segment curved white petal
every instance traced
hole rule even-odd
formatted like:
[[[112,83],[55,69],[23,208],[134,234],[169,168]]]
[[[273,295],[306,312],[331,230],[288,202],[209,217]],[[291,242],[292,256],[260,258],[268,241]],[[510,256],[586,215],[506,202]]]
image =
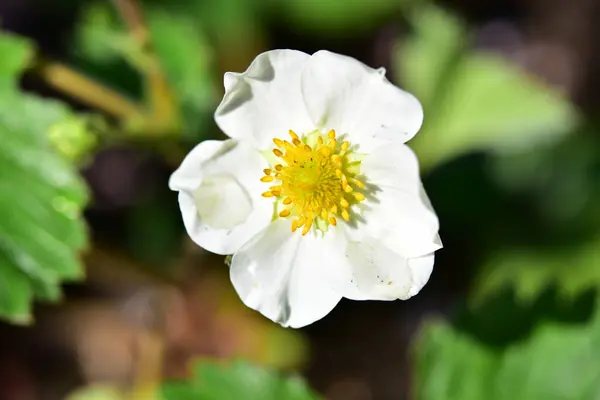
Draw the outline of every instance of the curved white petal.
[[[222,101],[215,112],[215,119],[220,128],[229,136],[236,139],[251,138],[259,148],[264,148],[269,145],[273,138],[286,136],[289,129],[301,133],[311,131],[314,127],[305,108],[300,89],[300,76],[305,63],[309,60],[310,56],[300,51],[288,50],[274,50],[259,54],[244,73],[226,73],[224,79],[226,92]]]
[[[386,246],[407,258],[418,257],[431,253],[442,247],[438,234],[439,226],[438,219],[424,190],[420,179],[418,162],[412,150],[403,144],[392,143],[388,145],[377,148],[361,162],[361,172],[368,187],[367,200],[361,203],[358,209],[362,222],[356,227],[366,234],[381,241]]]
[[[393,85],[386,79],[384,69],[373,69],[352,58],[326,51],[319,51],[312,56],[305,66],[302,76],[302,92],[307,109],[314,123],[321,129],[335,129],[341,134],[347,134],[352,142],[360,145],[359,152],[367,152],[380,145],[391,141],[404,143],[414,136],[422,125],[423,113],[421,105],[415,97]]]
[[[216,140],[206,140],[195,146],[186,156],[179,167],[174,171],[169,180],[169,187],[171,190],[178,191],[186,190],[192,192],[198,187],[202,180],[202,164],[215,155],[222,147],[227,142]]]
[[[322,318],[330,312],[342,297],[332,290],[323,276],[322,269],[328,266],[322,262],[321,254],[328,250],[322,238],[312,234],[303,236],[298,232],[292,233],[290,229],[290,221],[278,219],[233,255],[230,272],[231,279],[242,301],[249,307],[260,312],[270,319],[282,325],[296,328],[308,325]]]
[[[427,282],[433,270],[434,258],[433,253],[418,258],[405,258],[392,250],[377,239],[369,237],[355,237],[351,234],[346,237],[347,243],[341,247],[343,233],[339,233],[337,250],[329,254],[326,273],[330,285],[344,297],[355,300],[393,300],[400,299],[405,300],[417,294]]]
[[[197,146],[186,158],[178,170],[173,173],[169,183],[171,189],[179,192],[179,203],[185,227],[192,240],[207,250],[219,254],[230,254],[236,251],[245,243],[269,224],[273,210],[273,202],[260,196],[265,189],[265,184],[259,181],[266,162],[258,151],[248,143],[229,140],[204,142]]]

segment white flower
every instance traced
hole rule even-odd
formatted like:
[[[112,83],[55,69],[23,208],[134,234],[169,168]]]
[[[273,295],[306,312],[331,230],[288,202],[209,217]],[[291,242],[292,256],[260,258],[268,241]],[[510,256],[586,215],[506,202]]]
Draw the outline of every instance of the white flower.
[[[179,202],[187,232],[199,246],[217,254],[233,254],[230,267],[231,279],[244,304],[285,326],[302,327],[322,318],[332,310],[342,297],[358,300],[384,300],[407,299],[418,293],[428,280],[434,264],[434,252],[442,247],[438,235],[438,220],[422,187],[416,157],[404,143],[413,137],[421,126],[423,115],[420,103],[411,95],[394,86],[385,77],[384,69],[374,70],[351,58],[322,50],[312,55],[290,50],[276,50],[260,54],[244,73],[226,73],[224,79],[226,93],[215,114],[216,123],[232,140],[204,141],[193,149],[170,179],[170,188],[179,192]]]

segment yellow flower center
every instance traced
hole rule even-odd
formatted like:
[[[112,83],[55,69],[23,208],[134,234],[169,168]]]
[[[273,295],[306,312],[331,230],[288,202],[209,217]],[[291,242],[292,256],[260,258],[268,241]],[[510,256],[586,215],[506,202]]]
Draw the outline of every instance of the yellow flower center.
[[[282,161],[263,171],[266,175],[261,178],[261,182],[276,183],[261,196],[269,198],[274,197],[278,200],[278,217],[292,219],[292,232],[303,226],[302,235],[306,235],[315,222],[320,227],[337,226],[336,215],[341,216],[345,221],[350,221],[351,215],[349,210],[351,206],[365,199],[364,194],[358,191],[366,186],[357,177],[360,171],[360,163],[347,140],[338,144],[335,131],[331,130],[326,134],[312,132],[301,139],[294,131],[290,130],[291,142],[276,138],[272,140],[277,147],[272,152]]]

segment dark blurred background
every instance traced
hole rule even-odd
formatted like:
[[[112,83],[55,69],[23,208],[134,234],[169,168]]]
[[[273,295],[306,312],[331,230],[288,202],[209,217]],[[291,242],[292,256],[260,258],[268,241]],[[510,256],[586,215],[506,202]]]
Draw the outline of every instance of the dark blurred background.
[[[65,284],[62,301],[52,304],[36,302],[31,325],[0,324],[0,400],[63,399],[80,387],[102,384],[104,397],[82,394],[80,399],[119,399],[112,389],[187,377],[190,363],[196,358],[244,359],[286,372],[299,371],[318,393],[331,400],[475,399],[597,399],[600,394],[600,330],[595,303],[600,279],[600,145],[597,116],[600,110],[600,2],[593,0],[464,0],[432,2],[413,0],[207,0],[89,1],[0,0],[1,28],[31,39],[37,49],[19,84],[23,91],[61,100],[94,120],[84,128],[99,138],[75,160],[89,187],[90,199],[85,211],[90,239],[83,256],[86,280]],[[375,67],[384,66],[391,81],[416,94],[425,108],[425,123],[420,134],[410,143],[422,162],[424,184],[439,215],[444,250],[439,251],[431,280],[419,295],[405,302],[341,302],[325,319],[298,331],[282,329],[242,305],[231,287],[223,258],[203,252],[184,235],[175,194],[168,190],[167,179],[188,149],[201,140],[222,137],[211,116],[222,95],[222,73],[244,70],[258,53],[272,48],[292,48],[311,53],[322,48],[349,55]],[[120,97],[146,106],[141,116],[117,106]],[[55,146],[73,139],[59,134]],[[109,87],[109,96],[97,87]]]

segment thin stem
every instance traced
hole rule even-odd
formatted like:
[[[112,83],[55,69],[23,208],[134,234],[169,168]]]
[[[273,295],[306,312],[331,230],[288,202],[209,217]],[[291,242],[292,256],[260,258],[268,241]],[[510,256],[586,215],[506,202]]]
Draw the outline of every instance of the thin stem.
[[[33,71],[50,86],[78,100],[84,104],[102,111],[121,120],[126,120],[142,114],[142,110],[133,102],[116,92],[72,69],[57,62],[41,59],[33,66]]]
[[[129,29],[131,35],[136,41],[141,50],[145,53],[148,58],[148,63],[141,72],[145,75],[146,85],[149,99],[151,114],[152,125],[160,130],[178,128],[179,112],[172,89],[169,85],[165,77],[158,58],[152,49],[150,33],[144,20],[141,9],[137,0],[113,0],[116,8]]]

